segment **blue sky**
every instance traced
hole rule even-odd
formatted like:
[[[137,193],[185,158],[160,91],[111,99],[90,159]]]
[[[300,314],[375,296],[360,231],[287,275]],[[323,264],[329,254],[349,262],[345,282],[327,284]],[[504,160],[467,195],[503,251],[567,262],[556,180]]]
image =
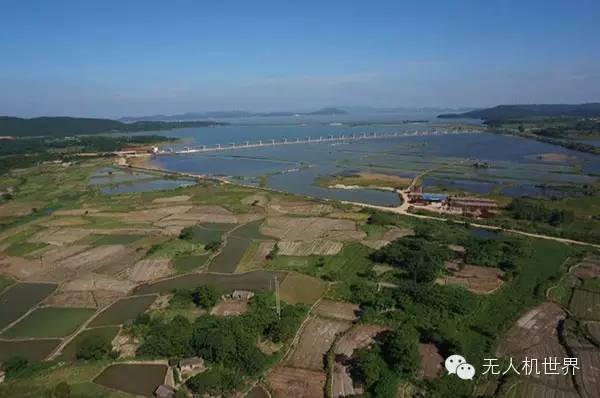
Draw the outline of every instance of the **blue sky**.
[[[52,1],[0,0],[0,115],[62,115],[115,116],[231,109],[258,110],[303,110],[326,106],[420,107],[425,106],[486,106],[504,103],[547,103],[600,101],[600,1],[480,1],[230,1]]]

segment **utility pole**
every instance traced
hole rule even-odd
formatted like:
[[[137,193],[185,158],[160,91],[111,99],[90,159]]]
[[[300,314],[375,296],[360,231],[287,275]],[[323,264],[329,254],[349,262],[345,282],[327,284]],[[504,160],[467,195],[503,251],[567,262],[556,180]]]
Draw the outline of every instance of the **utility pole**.
[[[279,321],[281,318],[281,305],[280,300],[279,285],[277,276],[275,276],[275,285],[276,305],[276,310],[278,318]]]

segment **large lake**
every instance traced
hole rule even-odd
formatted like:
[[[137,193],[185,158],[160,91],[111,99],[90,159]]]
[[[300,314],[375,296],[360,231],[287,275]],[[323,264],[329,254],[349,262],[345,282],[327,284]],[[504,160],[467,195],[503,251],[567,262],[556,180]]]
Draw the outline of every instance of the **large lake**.
[[[256,148],[241,148],[218,152],[170,155],[162,155],[151,160],[154,164],[169,170],[216,176],[227,176],[250,185],[263,184],[271,188],[304,195],[392,206],[399,204],[399,199],[395,193],[368,189],[352,190],[322,188],[314,183],[319,176],[355,173],[365,171],[412,177],[424,171],[430,171],[424,180],[424,187],[433,191],[456,190],[480,194],[495,192],[514,197],[525,196],[559,197],[580,194],[584,187],[595,182],[595,174],[600,173],[600,157],[524,138],[487,133],[454,133],[445,135],[403,136],[395,138],[338,143],[316,143]],[[271,124],[261,124],[254,121],[222,127],[180,129],[160,133],[168,136],[182,138],[182,142],[169,147],[179,150],[185,146],[254,142],[259,140],[314,137],[358,133],[407,133],[422,131],[444,130],[441,122],[432,120],[426,123],[396,123],[362,124],[329,118],[330,122],[281,118],[285,120],[270,120]],[[565,155],[562,159],[549,161],[539,157],[548,153]],[[475,162],[488,162],[489,168],[472,167]]]

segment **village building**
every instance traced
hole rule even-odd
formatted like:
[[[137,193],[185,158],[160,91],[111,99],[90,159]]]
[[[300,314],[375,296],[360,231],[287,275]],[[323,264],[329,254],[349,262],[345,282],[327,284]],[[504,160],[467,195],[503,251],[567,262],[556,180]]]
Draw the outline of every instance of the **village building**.
[[[254,292],[250,291],[242,290],[234,290],[232,294],[232,298],[238,300],[249,300],[254,296]]]
[[[193,357],[180,360],[178,365],[179,369],[182,373],[197,371],[201,371],[205,370],[204,361],[201,357]]]
[[[473,197],[450,197],[447,202],[448,207],[451,209],[461,210],[463,214],[481,217],[487,217],[491,216],[493,211],[497,209],[498,205],[496,201],[489,199]]]
[[[153,395],[157,398],[173,398],[175,395],[175,389],[170,386],[166,385],[162,385],[158,386]]]

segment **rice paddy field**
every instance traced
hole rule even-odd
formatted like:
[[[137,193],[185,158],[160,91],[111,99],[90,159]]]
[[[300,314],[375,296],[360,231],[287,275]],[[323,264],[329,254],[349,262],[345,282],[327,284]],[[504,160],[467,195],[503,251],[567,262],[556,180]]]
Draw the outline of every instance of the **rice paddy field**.
[[[116,364],[108,367],[101,372],[94,380],[94,382],[109,388],[114,389],[138,396],[152,397],[155,390],[164,381],[168,366],[155,364]]]
[[[48,296],[56,289],[57,285],[48,283],[18,283],[7,289],[0,297],[0,329],[5,327],[26,313],[29,309]]]
[[[36,309],[2,334],[2,338],[51,338],[64,337],[72,334],[75,330],[95,313],[96,309],[53,307],[42,307]]]
[[[156,295],[147,295],[145,296],[141,296],[126,298],[119,300],[103,311],[90,323],[91,327],[118,325],[125,323],[134,319],[149,308],[156,299]]]
[[[36,340],[0,340],[0,361],[4,362],[5,361],[16,356],[28,359],[32,361],[40,361],[44,359],[60,344],[61,340],[57,339],[38,339]]]

